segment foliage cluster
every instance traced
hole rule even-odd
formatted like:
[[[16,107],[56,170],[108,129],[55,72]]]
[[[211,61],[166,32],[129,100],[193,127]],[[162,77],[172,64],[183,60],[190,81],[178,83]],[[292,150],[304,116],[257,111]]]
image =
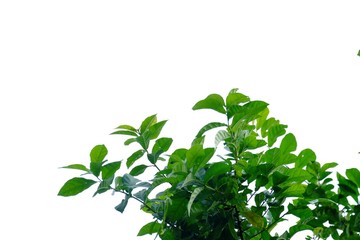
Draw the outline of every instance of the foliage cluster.
[[[333,162],[322,165],[316,160],[316,154],[310,149],[305,149],[296,154],[297,144],[294,134],[286,132],[287,126],[269,115],[268,104],[262,101],[251,101],[249,97],[234,89],[224,98],[217,94],[211,94],[194,105],[193,110],[208,109],[216,111],[224,117],[224,122],[210,122],[200,129],[189,148],[180,148],[168,153],[173,140],[167,137],[158,137],[167,121],[158,121],[156,115],[148,116],[138,128],[128,125],[120,125],[114,133],[131,137],[125,141],[125,145],[136,144],[140,147],[124,161],[108,163],[106,159],[107,149],[104,145],[97,145],[91,150],[89,168],[81,164],[75,164],[64,167],[78,170],[93,178],[76,177],[67,181],[59,191],[59,196],[73,196],[97,183],[97,188],[93,196],[109,191],[120,192],[125,198],[114,208],[122,213],[131,199],[140,202],[144,212],[152,215],[154,220],[141,228],[138,235],[153,234],[165,240],[184,239],[262,239],[266,240],[279,239],[290,239],[300,231],[311,230],[313,234],[306,239],[360,239],[360,207],[359,203],[360,171],[355,168],[347,169],[345,176],[337,172],[335,181],[332,176],[332,169],[338,164]],[[279,233],[272,231],[276,225],[285,220],[289,216],[295,216],[298,220],[294,225]],[[214,146],[210,148],[203,147],[207,131],[217,129]],[[157,169],[151,181],[141,179],[142,175],[149,168]],[[118,177],[117,172],[124,163],[130,171]],[[163,191],[156,190],[161,184]],[[222,150],[225,154],[215,155]],[[150,198],[152,192],[157,194]]]

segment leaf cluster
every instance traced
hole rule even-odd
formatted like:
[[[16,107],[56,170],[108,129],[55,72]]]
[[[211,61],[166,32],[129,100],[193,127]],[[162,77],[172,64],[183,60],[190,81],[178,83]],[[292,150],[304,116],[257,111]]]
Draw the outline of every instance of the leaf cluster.
[[[287,126],[269,115],[268,104],[262,101],[252,100],[247,96],[238,92],[238,89],[232,89],[225,99],[217,94],[211,94],[194,105],[193,110],[208,109],[215,111],[223,116],[224,122],[210,122],[200,129],[188,148],[178,148],[169,153],[173,140],[167,137],[158,137],[167,121],[158,121],[157,116],[153,115],[144,119],[138,128],[128,125],[119,125],[113,134],[129,136],[124,145],[136,144],[140,147],[126,159],[127,174],[116,175],[122,164],[121,161],[108,163],[105,159],[108,151],[104,145],[97,145],[90,151],[90,165],[74,164],[64,167],[79,170],[93,178],[76,177],[67,181],[59,191],[59,196],[73,196],[97,184],[94,196],[109,191],[122,193],[125,198],[114,208],[121,213],[125,210],[129,200],[141,202],[141,210],[152,215],[154,220],[140,228],[138,235],[154,234],[164,240],[187,239],[262,239],[266,240],[279,239],[290,239],[299,231],[310,230],[314,234],[307,239],[360,239],[360,201],[359,197],[360,179],[360,171],[355,168],[347,169],[344,177],[338,172],[333,180],[332,170],[337,163],[328,163],[321,165],[316,159],[316,155],[311,149],[297,150],[297,142],[294,134],[286,132]],[[282,232],[275,232],[274,228],[289,216],[295,216],[299,221]],[[204,142],[207,132],[216,131],[213,147],[205,147]],[[150,180],[141,180],[149,167],[157,171]]]

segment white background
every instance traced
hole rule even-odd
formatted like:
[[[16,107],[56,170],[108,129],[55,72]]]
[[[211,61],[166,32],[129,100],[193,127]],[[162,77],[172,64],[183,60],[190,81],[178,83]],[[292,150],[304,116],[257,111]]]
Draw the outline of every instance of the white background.
[[[109,149],[109,160],[114,161],[126,158],[133,148],[128,149],[123,146],[124,137],[108,135],[114,127],[124,123],[138,125],[147,116],[157,112],[160,119],[170,119],[164,130],[164,136],[174,137],[174,147],[187,147],[200,127],[218,116],[207,111],[194,112],[190,109],[194,103],[211,93],[226,94],[232,87],[253,98],[269,102],[271,114],[281,120],[297,137],[299,149],[310,147],[315,151],[320,162],[336,161],[340,164],[339,171],[351,167],[360,168],[359,144],[360,126],[359,102],[360,58],[356,55],[360,47],[360,1],[287,1],[65,1],[0,1],[0,181],[0,214],[1,224],[0,239],[153,239],[153,237],[136,238],[138,229],[152,218],[137,210],[139,206],[132,202],[123,215],[112,208],[121,201],[122,196],[106,194],[91,198],[94,188],[73,198],[57,197],[58,190],[67,179],[78,175],[77,171],[58,168],[73,163],[88,164],[91,147],[105,143]]]

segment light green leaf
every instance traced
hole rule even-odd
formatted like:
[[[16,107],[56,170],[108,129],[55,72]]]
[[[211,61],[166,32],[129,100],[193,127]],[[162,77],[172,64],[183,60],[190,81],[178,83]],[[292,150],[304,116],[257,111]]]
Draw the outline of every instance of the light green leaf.
[[[123,129],[135,132],[137,132],[137,130],[133,127],[129,125],[121,125],[116,128],[117,129]]]
[[[289,153],[295,151],[297,147],[297,144],[295,136],[292,133],[288,133],[282,140],[280,147],[281,152],[284,153]]]
[[[127,168],[130,168],[135,162],[136,161],[142,157],[144,155],[145,151],[146,150],[141,150],[143,149],[139,150],[133,153],[127,160],[126,164]]]
[[[262,229],[264,226],[264,221],[263,217],[254,212],[250,211],[245,211],[243,214],[246,218],[254,227]]]
[[[96,181],[88,179],[75,177],[69,180],[63,185],[58,194],[60,196],[73,196],[78,194],[89,188],[91,186],[96,183]]]
[[[292,184],[279,195],[282,197],[301,197],[303,193],[304,193],[306,189],[305,185],[301,184]]]
[[[169,149],[173,141],[173,139],[171,138],[167,138],[163,137],[165,138],[160,138],[156,140],[154,145],[152,149],[152,153],[155,153],[160,151],[165,152]]]
[[[231,137],[230,133],[224,130],[220,130],[215,136],[215,146],[216,148],[219,144],[221,142]]]
[[[360,187],[360,171],[358,169],[354,168],[351,168],[346,170],[346,175],[349,179],[350,180],[356,184],[359,189]]]
[[[137,140],[137,138],[129,138],[131,139],[127,139],[124,143],[125,146],[127,146],[131,144],[132,143],[136,142]]]
[[[114,175],[118,169],[119,169],[121,165],[121,161],[116,161],[118,162],[114,162],[104,165],[101,170],[102,174],[102,179],[104,180],[114,176]]]
[[[312,162],[316,160],[316,156],[314,152],[310,149],[303,149],[298,156],[296,161],[295,163],[295,167],[298,168],[302,168],[308,164],[310,162]]]
[[[262,127],[266,120],[268,115],[269,115],[269,110],[270,109],[266,108],[258,114],[259,116],[256,120],[256,129],[258,130]]]
[[[158,233],[159,232],[161,228],[161,224],[156,221],[155,222],[151,222],[144,225],[140,230],[141,231],[139,231],[137,236],[142,236],[148,234]]]
[[[199,187],[195,188],[191,195],[190,199],[187,205],[188,216],[190,216],[191,208],[192,205],[195,199],[203,189],[203,187]]]
[[[101,163],[104,159],[108,152],[107,147],[106,149],[105,145],[97,145],[91,150],[90,154],[91,162],[97,163]]]
[[[203,99],[196,103],[192,109],[194,110],[203,109],[211,109],[221,113],[225,114],[226,112],[224,108],[225,104],[223,99],[220,95],[216,94],[212,94]]]
[[[244,103],[250,101],[250,99],[249,97],[237,92],[231,91],[226,98],[226,106],[228,107],[232,105],[237,105],[241,103]]]
[[[337,164],[339,163],[333,162],[329,163],[326,163],[321,167],[321,171],[325,171],[330,168],[333,168],[339,165]]]
[[[209,168],[205,174],[204,178],[204,182],[205,184],[211,179],[216,176],[221,175],[219,174],[224,174],[230,171],[230,167],[227,163],[223,162],[219,162],[212,164]]]
[[[279,124],[280,125],[275,125],[270,128],[268,134],[268,144],[270,148],[275,142],[276,142],[277,138],[285,134],[286,132],[287,125]]]
[[[85,172],[91,171],[84,166],[85,165],[79,164],[74,164],[70,165],[62,167],[62,168],[73,169],[85,171],[87,171]]]
[[[142,123],[140,127],[140,134],[142,134],[147,130],[153,125],[157,122],[157,117],[155,113],[154,115],[152,115],[146,118]]]
[[[200,137],[206,132],[212,129],[224,126],[228,126],[224,123],[216,122],[212,122],[207,124],[203,127],[202,127],[196,136],[197,138]]]
[[[137,176],[143,173],[148,167],[147,165],[142,165],[144,164],[137,166],[132,169],[129,174],[133,176]]]
[[[138,136],[138,134],[136,132],[123,130],[121,130],[113,132],[110,134],[114,135],[116,134],[123,135]]]
[[[167,120],[163,120],[165,121],[161,121],[156,123],[151,126],[150,125],[149,132],[149,139],[155,139],[160,135],[161,131],[165,124],[166,124]]]

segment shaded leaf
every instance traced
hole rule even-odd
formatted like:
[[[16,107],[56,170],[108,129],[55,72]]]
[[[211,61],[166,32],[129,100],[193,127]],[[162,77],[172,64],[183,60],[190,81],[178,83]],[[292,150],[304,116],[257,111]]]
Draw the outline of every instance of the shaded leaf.
[[[69,180],[63,185],[58,194],[60,196],[73,196],[78,194],[87,189],[91,186],[96,183],[96,181],[88,179],[76,177]]]
[[[302,224],[300,225],[301,224],[290,227],[289,232],[290,237],[291,237],[297,233],[305,230],[313,230],[313,227],[312,227],[308,225]]]
[[[190,197],[190,199],[187,205],[187,207],[188,215],[190,216],[191,207],[195,199],[203,189],[203,187],[199,187],[195,188]]]
[[[127,168],[130,168],[135,162],[136,161],[142,157],[144,155],[145,151],[146,150],[141,150],[143,149],[139,150],[133,153],[127,160],[126,164]]]
[[[216,148],[219,144],[221,142],[231,137],[230,133],[224,130],[220,130],[219,133],[218,131],[215,137],[215,146]]]
[[[91,162],[98,163],[102,162],[107,154],[108,152],[107,147],[106,149],[105,145],[97,145],[91,150],[90,154]]]
[[[250,211],[245,211],[243,214],[246,218],[254,227],[262,229],[264,226],[264,221],[263,217],[254,212]]]
[[[205,126],[200,129],[196,136],[197,137],[201,137],[205,132],[210,130],[216,128],[224,126],[228,126],[224,123],[216,122],[212,122],[205,125]]]
[[[226,112],[224,108],[225,104],[223,99],[220,95],[216,94],[210,94],[210,95],[205,98],[206,99],[201,100],[194,105],[192,109],[194,110],[205,109],[211,109],[221,113],[225,114]]]
[[[102,179],[104,180],[114,176],[115,172],[119,169],[121,165],[121,161],[116,161],[118,162],[114,162],[104,165],[101,170],[102,174]]]
[[[230,171],[230,167],[227,163],[223,162],[219,162],[212,164],[208,170],[206,172],[204,178],[204,182],[205,184],[211,179],[216,176],[221,175],[219,174],[224,174]]]
[[[129,196],[127,195],[125,195],[125,197],[121,202],[120,204],[115,207],[116,210],[122,213],[123,213],[128,203]]]

